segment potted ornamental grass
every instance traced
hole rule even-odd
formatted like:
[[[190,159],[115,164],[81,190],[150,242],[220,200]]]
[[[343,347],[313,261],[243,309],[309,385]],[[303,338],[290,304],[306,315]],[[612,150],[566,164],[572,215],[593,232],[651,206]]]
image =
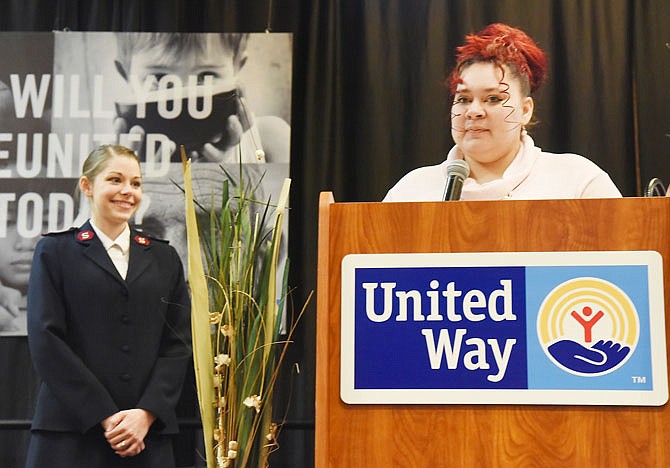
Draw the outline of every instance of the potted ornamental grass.
[[[237,178],[223,168],[220,192],[210,196],[208,200],[198,200],[194,197],[191,164],[182,148],[188,255],[188,278],[191,291],[193,352],[198,398],[202,423],[207,468],[228,468],[267,467],[270,453],[279,447],[276,441],[281,424],[273,422],[273,394],[278,381],[279,370],[297,323],[305,307],[292,319],[284,317],[288,263],[282,269],[282,230],[291,180],[285,179],[277,204],[257,198],[262,177],[255,181],[246,176],[240,163]]]

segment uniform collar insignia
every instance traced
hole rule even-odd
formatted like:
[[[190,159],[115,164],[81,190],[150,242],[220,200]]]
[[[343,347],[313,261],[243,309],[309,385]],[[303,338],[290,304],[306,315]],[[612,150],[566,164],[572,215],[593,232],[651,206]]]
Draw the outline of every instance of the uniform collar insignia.
[[[148,246],[150,243],[149,239],[147,237],[140,235],[136,235],[134,238],[135,242],[139,244],[144,246]]]
[[[94,231],[90,230],[85,230],[77,233],[77,239],[81,241],[88,241],[92,240],[95,236],[95,235]]]

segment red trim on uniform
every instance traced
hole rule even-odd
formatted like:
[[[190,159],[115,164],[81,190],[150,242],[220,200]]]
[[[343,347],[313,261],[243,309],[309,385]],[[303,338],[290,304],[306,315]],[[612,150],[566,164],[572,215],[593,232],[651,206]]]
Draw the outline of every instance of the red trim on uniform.
[[[138,235],[136,235],[134,239],[136,243],[137,243],[141,245],[148,246],[150,243],[149,239],[146,237]]]
[[[82,231],[77,234],[77,239],[81,241],[88,241],[92,240],[95,236],[94,232],[91,230],[85,230],[87,231]]]

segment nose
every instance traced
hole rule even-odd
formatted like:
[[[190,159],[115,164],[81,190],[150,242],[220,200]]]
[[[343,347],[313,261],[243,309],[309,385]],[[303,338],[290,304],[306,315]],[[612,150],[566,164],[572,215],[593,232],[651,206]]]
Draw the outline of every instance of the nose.
[[[466,111],[466,117],[472,119],[482,118],[484,115],[484,109],[480,102],[476,99],[471,102]]]
[[[130,182],[126,183],[124,183],[121,188],[121,193],[123,194],[127,194],[131,193],[133,188]]]
[[[17,236],[14,247],[17,251],[30,251],[34,250],[37,243],[40,237],[25,238],[21,236]]]

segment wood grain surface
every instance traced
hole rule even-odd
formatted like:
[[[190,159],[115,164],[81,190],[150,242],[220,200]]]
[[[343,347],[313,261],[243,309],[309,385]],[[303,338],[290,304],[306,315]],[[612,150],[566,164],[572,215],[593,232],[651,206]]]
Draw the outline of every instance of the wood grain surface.
[[[635,250],[657,250],[663,255],[665,306],[667,311],[670,270],[670,198],[635,198],[604,200],[561,200],[429,203],[334,203],[332,193],[323,193],[320,200],[317,315],[316,468],[465,467],[670,467],[670,411],[667,407],[587,406],[493,405],[346,405],[339,398],[340,346],[340,303],[341,259],[348,253],[361,253]]]

